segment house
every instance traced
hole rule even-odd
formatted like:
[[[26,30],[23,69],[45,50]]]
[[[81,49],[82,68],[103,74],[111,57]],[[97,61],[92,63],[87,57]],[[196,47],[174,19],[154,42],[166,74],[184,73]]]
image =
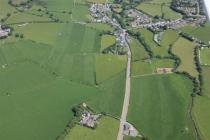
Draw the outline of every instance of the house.
[[[8,36],[11,31],[9,28],[5,29],[2,29],[2,26],[0,24],[0,39],[5,38]]]

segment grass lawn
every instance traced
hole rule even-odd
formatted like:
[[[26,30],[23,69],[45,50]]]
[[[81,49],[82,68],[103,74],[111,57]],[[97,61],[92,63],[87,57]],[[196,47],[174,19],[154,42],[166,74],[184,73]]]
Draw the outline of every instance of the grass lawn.
[[[132,61],[139,61],[145,58],[148,58],[149,57],[147,52],[145,50],[143,46],[137,39],[133,38],[131,38],[130,47],[131,47],[132,57]]]
[[[100,121],[99,119],[99,123],[96,129],[94,130],[78,125],[77,125],[71,129],[69,134],[63,139],[65,140],[100,140],[116,140],[117,138],[118,131],[119,127],[119,121],[115,119],[108,117],[102,117]]]
[[[101,39],[101,51],[102,51],[107,48],[115,44],[116,42],[116,37],[113,35],[103,35]]]
[[[126,70],[127,57],[125,56],[109,55],[96,55],[95,59],[96,75],[96,82],[99,83],[100,83],[111,78],[116,75]]]
[[[198,76],[198,72],[197,72],[194,60],[194,51],[195,45],[194,43],[187,40],[183,38],[180,38],[174,43],[173,48],[172,50],[175,55],[176,55],[181,59],[181,63],[179,67],[178,66],[178,71],[185,71],[192,75],[192,76],[196,77]]]
[[[130,103],[128,116],[127,120],[136,126],[135,127],[147,137],[152,140],[154,139],[159,140],[190,140],[195,139],[189,120],[188,116],[186,115],[188,111],[188,106],[191,100],[192,86],[192,82],[186,78],[173,74],[168,75],[146,76],[132,79],[131,97],[131,101]]]
[[[210,49],[208,48],[201,48],[200,53],[200,61],[202,65],[210,65]]]

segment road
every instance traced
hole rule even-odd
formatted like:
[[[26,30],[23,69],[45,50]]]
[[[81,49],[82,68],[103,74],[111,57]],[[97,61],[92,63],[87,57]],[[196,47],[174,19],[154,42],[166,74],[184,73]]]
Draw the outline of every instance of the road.
[[[126,78],[125,94],[124,99],[123,107],[120,121],[120,125],[118,135],[117,140],[123,140],[124,135],[123,134],[124,122],[125,124],[127,116],[128,110],[130,97],[130,93],[131,77],[131,52],[129,47],[128,45],[129,50],[127,55],[128,55],[127,63]]]

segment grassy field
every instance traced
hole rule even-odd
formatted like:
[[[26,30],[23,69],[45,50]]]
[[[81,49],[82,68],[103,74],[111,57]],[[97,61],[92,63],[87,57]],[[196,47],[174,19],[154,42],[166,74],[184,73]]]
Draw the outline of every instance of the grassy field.
[[[168,59],[164,59],[160,60],[156,59],[153,59],[151,63],[141,61],[137,61],[132,63],[132,76],[140,76],[150,74],[154,74],[156,73],[156,69],[159,68],[173,68],[173,61]]]
[[[170,8],[170,3],[168,0],[169,4],[165,4],[168,2],[160,1],[149,1],[151,2],[147,2],[141,3],[141,4],[137,6],[137,9],[142,11],[148,14],[149,15],[154,17],[157,16],[161,17],[165,19],[169,19],[173,20],[178,19],[183,17],[178,13],[174,11]]]
[[[194,43],[187,40],[183,38],[179,38],[175,43],[172,50],[174,54],[178,56],[181,60],[181,64],[178,68],[178,71],[185,71],[192,75],[192,76],[196,77],[198,76],[198,72],[197,72],[194,60],[194,51],[195,45]]]
[[[96,55],[95,59],[96,75],[96,82],[99,83],[100,83],[111,78],[116,75],[126,70],[126,65],[127,61],[126,56],[122,56],[108,55]]]
[[[108,117],[102,117],[96,129],[94,130],[78,125],[77,125],[72,129],[71,129],[69,134],[63,139],[65,140],[100,140],[116,140],[118,132],[119,126],[119,121],[115,119]]]
[[[208,48],[202,48],[200,51],[200,58],[201,60],[200,61],[202,65],[210,65],[210,58],[209,60],[210,56],[210,49]]]
[[[10,14],[16,11],[15,9],[8,4],[8,0],[1,0],[0,9],[1,9],[0,12],[0,19],[5,18],[6,17],[9,12]]]
[[[140,77],[132,79],[131,99],[128,116],[128,121],[135,125],[137,129],[141,132],[147,137],[152,140],[154,139],[159,140],[190,140],[195,139],[190,125],[189,124],[189,119],[187,115],[188,110],[188,106],[190,102],[192,90],[192,85],[191,81],[183,77],[173,74],[169,75],[147,76]]]
[[[161,5],[157,4],[142,3],[141,4],[137,6],[137,9],[142,11],[148,14],[149,14],[149,15],[154,17],[155,16],[162,16]]]
[[[22,24],[30,22],[34,22],[35,20],[35,22],[46,21],[51,21],[51,19],[47,17],[43,16],[38,16],[30,14],[25,13],[21,13],[19,12],[15,14],[13,14],[7,19],[6,24]]]
[[[187,26],[180,29],[182,31],[195,37],[199,39],[204,42],[204,43],[209,44],[210,38],[210,24],[208,23],[206,23],[204,27],[199,27]]]
[[[209,123],[210,125],[210,114],[209,110],[210,106],[210,99],[205,97],[197,97],[195,100],[195,105],[193,110],[195,121],[196,119],[196,123],[200,131],[201,137],[204,140],[209,140],[210,138],[210,133],[209,135],[210,128]]]
[[[145,58],[148,58],[149,57],[147,52],[145,50],[143,46],[137,39],[133,38],[131,38],[130,47],[131,47],[132,57],[132,61],[139,61]]]
[[[203,70],[203,75],[204,81],[203,90],[202,92],[203,96],[195,98],[195,105],[193,109],[194,117],[196,121],[196,123],[199,129],[203,140],[207,140],[210,139],[210,133],[209,135],[210,127],[209,125],[210,121],[210,114],[209,110],[210,106],[210,89],[209,85],[210,79],[210,67],[203,66],[202,68]]]
[[[154,36],[153,33],[146,29],[143,29],[139,30],[139,31],[147,44],[148,44],[152,51],[153,51],[154,55],[164,56],[168,56],[169,55],[168,53],[169,45],[171,45],[177,40],[179,36],[177,32],[173,30],[167,30],[164,32],[160,42],[160,46],[158,46],[158,44],[154,41],[153,36]]]
[[[12,43],[1,42],[0,51],[0,97],[0,110],[3,110],[0,120],[0,129],[4,129],[0,135],[0,139],[25,140],[51,140],[56,138],[63,131],[67,124],[72,118],[73,114],[70,109],[83,101],[100,112],[106,112],[116,116],[120,116],[124,95],[125,73],[122,66],[125,66],[126,62],[124,62],[125,58],[112,57],[108,58],[100,58],[106,60],[104,64],[115,67],[109,60],[116,63],[120,62],[118,73],[115,68],[109,69],[105,74],[108,78],[100,84],[95,85],[95,80],[96,62],[95,58],[97,53],[100,53],[101,43],[101,38],[98,31],[83,25],[72,23],[67,24],[59,23],[35,23],[26,25],[19,27],[14,24],[15,32],[24,33],[24,39],[18,40]],[[104,70],[102,64],[98,69]]]
[[[88,27],[98,30],[103,31],[113,31],[113,29],[110,25],[102,23],[89,23],[85,25],[89,26]]]
[[[107,48],[115,44],[116,42],[116,37],[113,35],[103,35],[101,39],[101,51],[102,51]]]

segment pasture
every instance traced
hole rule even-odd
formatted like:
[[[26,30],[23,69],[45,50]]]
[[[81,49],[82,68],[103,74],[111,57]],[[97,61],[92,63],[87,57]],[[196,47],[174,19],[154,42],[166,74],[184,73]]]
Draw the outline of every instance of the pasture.
[[[134,124],[137,129],[150,139],[163,140],[190,140],[195,139],[188,115],[187,116],[188,108],[189,104],[191,100],[192,86],[192,82],[186,78],[178,75],[172,74],[167,75],[144,76],[137,78],[132,78],[131,97],[131,101],[130,103],[128,116],[127,120],[133,124]]]
[[[30,22],[45,22],[50,21],[52,20],[48,17],[42,16],[37,16],[32,14],[26,13],[22,13],[18,12],[14,14],[13,14],[7,19],[5,23],[8,24],[22,24]]]
[[[95,57],[96,79],[96,83],[100,83],[111,78],[116,75],[120,73],[125,71],[127,62],[127,58],[126,56],[104,55],[96,55]]]
[[[133,38],[131,38],[130,44],[132,55],[132,61],[135,61],[133,62],[138,61],[139,61],[145,58],[148,58],[149,57],[147,52],[145,50],[143,46],[137,39]]]
[[[67,124],[72,118],[73,114],[70,108],[82,102],[87,102],[91,107],[95,108],[99,112],[106,112],[116,116],[120,116],[124,95],[125,73],[123,72],[126,62],[126,57],[122,58],[112,57],[100,59],[107,60],[107,66],[112,66],[112,64],[108,63],[110,58],[112,62],[120,63],[119,73],[114,69],[107,70],[107,79],[100,84],[96,85],[95,73],[96,69],[95,64],[96,53],[100,53],[101,43],[101,38],[98,31],[83,25],[72,23],[67,24],[59,23],[34,23],[22,26],[14,25],[15,32],[24,33],[24,39],[16,40],[12,43],[3,43],[0,47],[0,80],[1,86],[0,95],[1,97],[0,110],[3,110],[1,117],[0,129],[4,129],[0,135],[0,139],[27,140],[52,140],[62,133]],[[98,67],[99,70],[104,68]],[[47,36],[45,39],[43,36]]]
[[[154,34],[150,31],[146,29],[143,29],[139,30],[139,31],[141,35],[144,39],[147,44],[151,49],[156,57],[156,55],[162,56],[166,56],[170,55],[168,53],[169,46],[174,44],[179,37],[178,33],[176,31],[172,30],[169,29],[164,32],[161,39],[160,43],[160,47],[154,40]]]
[[[150,62],[152,63],[141,61],[137,61],[132,63],[132,76],[137,77],[135,76],[139,77],[138,76],[148,75],[155,74],[158,67],[159,68],[173,68],[173,60],[167,59],[157,60],[159,59],[154,59]]]
[[[209,130],[210,132],[210,125],[209,127],[210,122],[209,117],[210,119],[210,114],[209,110],[210,104],[210,99],[205,97],[197,97],[195,101],[195,105],[193,109],[193,114],[200,133],[201,134],[201,138],[204,140],[208,140],[210,137]]]
[[[209,60],[210,56],[210,48],[201,48],[200,53],[200,63],[203,65],[210,65],[210,58]]]
[[[174,44],[172,50],[174,54],[178,56],[181,59],[181,63],[177,70],[180,71],[185,71],[189,73],[191,75],[195,77],[199,76],[198,75],[198,73],[196,69],[194,58],[194,52],[193,54],[195,46],[195,44],[194,43],[187,40],[183,38],[179,38]]]
[[[160,17],[164,18],[165,19],[169,19],[173,20],[177,19],[182,18],[181,14],[178,13],[172,10],[170,7],[171,0],[164,2],[165,1],[154,0],[156,1],[144,2],[142,3],[137,6],[137,9],[142,11],[147,14],[153,17],[157,16]],[[167,3],[168,1],[168,5]]]
[[[0,9],[1,9],[0,12],[0,19],[5,18],[6,17],[9,12],[10,14],[16,11],[15,8],[11,7],[8,3],[8,0],[1,0]]]
[[[105,49],[115,44],[116,42],[116,37],[113,35],[103,35],[101,39],[101,52]]]
[[[65,140],[100,140],[116,140],[118,132],[119,126],[119,121],[115,119],[108,117],[105,116],[100,119],[96,129],[94,130],[78,125],[77,125],[71,129],[69,134],[63,139]]]
[[[181,28],[180,30],[188,34],[193,36],[193,37],[197,38],[207,44],[209,44],[210,38],[210,24],[208,23],[204,24],[206,25],[200,27],[188,26]]]
[[[100,31],[113,31],[113,29],[110,25],[102,23],[90,23],[86,24],[86,26]]]

